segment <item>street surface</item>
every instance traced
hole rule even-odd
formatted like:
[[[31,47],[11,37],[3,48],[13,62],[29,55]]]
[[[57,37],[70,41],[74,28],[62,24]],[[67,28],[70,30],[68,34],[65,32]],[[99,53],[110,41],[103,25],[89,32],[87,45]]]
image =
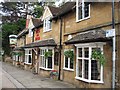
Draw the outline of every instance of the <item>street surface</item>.
[[[0,86],[2,82],[2,88],[74,88],[76,87],[71,84],[69,84],[65,82],[52,80],[53,79],[41,77],[40,75],[35,75],[33,74],[29,71],[23,70],[20,68],[13,66],[12,64],[3,62],[2,65],[2,69],[0,69],[0,76],[3,76],[1,77],[0,77],[0,81],[2,81],[0,84]],[[0,63],[1,65],[1,61]]]

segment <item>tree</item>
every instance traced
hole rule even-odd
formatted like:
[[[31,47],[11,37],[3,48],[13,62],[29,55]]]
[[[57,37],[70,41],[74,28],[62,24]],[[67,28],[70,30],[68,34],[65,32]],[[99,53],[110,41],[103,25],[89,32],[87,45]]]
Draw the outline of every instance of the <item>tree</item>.
[[[45,2],[44,4],[41,2],[23,2],[17,1],[19,2],[2,2],[0,6],[0,10],[5,13],[4,16],[1,12],[2,18],[2,46],[5,52],[5,54],[9,55],[10,51],[9,42],[9,35],[14,34],[18,34],[18,32],[19,32],[25,28],[26,18],[27,14],[32,15],[37,18],[40,18],[42,16],[43,12],[43,6],[46,5],[50,5],[53,3]]]
[[[6,23],[2,25],[2,46],[5,52],[5,54],[9,55],[10,54],[10,50],[12,49],[10,49],[9,40],[9,35],[14,34],[18,34],[19,30],[24,28],[25,24],[25,20],[24,19],[20,19],[17,23],[11,22],[13,23]]]

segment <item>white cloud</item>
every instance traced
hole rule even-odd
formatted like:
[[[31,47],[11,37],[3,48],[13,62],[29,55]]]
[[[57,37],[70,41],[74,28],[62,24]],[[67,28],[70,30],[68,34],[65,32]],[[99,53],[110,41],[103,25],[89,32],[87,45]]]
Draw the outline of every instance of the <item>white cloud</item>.
[[[4,2],[4,0],[0,0],[0,4],[2,2]]]

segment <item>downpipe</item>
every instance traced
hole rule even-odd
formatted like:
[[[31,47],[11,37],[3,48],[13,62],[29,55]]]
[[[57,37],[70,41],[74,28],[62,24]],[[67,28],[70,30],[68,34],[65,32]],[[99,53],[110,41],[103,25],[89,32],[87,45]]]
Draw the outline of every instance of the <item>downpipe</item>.
[[[113,63],[112,66],[112,90],[115,90],[115,70],[116,72],[115,68],[115,64],[116,56],[116,52],[115,47],[116,49],[115,45],[116,47],[116,41],[115,37],[116,39],[115,35],[116,37],[115,30],[115,25],[114,12],[114,0],[112,0],[112,29],[114,29],[114,35],[112,40],[113,42],[112,55],[113,53],[112,58]]]

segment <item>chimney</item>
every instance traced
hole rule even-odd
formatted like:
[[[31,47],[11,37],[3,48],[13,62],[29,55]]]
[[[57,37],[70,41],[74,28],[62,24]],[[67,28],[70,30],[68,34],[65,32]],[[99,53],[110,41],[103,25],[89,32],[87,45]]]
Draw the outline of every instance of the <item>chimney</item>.
[[[28,28],[29,22],[32,17],[31,15],[27,15],[26,24],[26,28]]]

